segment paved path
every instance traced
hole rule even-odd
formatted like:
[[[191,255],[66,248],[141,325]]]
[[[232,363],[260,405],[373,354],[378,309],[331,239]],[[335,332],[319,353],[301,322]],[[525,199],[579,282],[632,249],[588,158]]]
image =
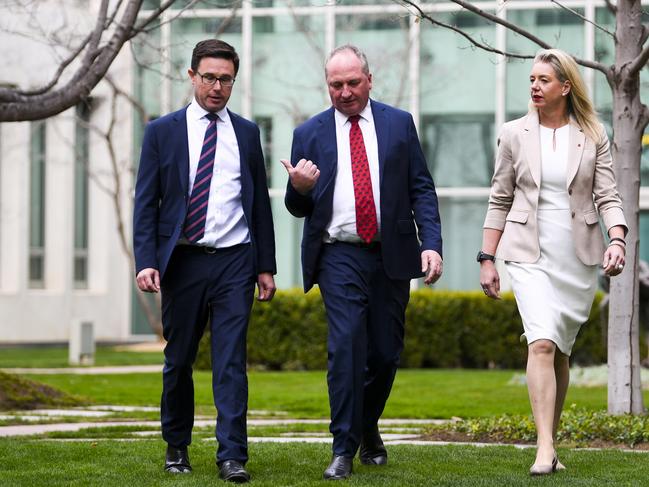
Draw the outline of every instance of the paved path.
[[[158,429],[160,425],[159,421],[131,421],[123,420],[121,421],[90,422],[32,424],[5,426],[0,427],[0,437],[37,435],[52,432],[61,432],[78,431],[82,429],[122,426],[143,426]],[[327,425],[330,421],[326,419],[260,419],[252,418],[247,421],[248,426],[275,426],[300,424],[313,425]],[[386,419],[379,422],[383,426],[440,424],[445,420],[397,419]],[[198,427],[214,426],[214,419],[201,420],[194,420],[194,425]],[[414,435],[398,435],[401,437]]]
[[[30,374],[48,375],[63,374],[97,375],[110,374],[150,373],[162,373],[162,364],[159,365],[116,366],[94,367],[95,366],[84,367],[72,367],[50,368],[6,368],[0,369],[0,371],[8,373],[25,375]]]

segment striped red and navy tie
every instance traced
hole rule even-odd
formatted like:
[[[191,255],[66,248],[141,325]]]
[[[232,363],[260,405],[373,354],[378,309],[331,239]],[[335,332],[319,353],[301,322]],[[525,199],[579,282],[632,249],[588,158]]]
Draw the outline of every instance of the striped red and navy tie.
[[[184,234],[188,241],[192,243],[198,242],[204,235],[208,204],[215,157],[215,153],[217,140],[217,130],[216,123],[218,116],[212,112],[204,116],[210,121],[205,133],[200,157],[188,206],[186,219],[184,225]]]

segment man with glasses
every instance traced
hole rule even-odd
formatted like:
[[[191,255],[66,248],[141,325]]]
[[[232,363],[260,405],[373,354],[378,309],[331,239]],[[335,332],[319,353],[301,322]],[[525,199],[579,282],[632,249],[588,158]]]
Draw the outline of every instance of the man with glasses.
[[[198,42],[193,51],[189,74],[194,96],[189,106],[151,122],[145,130],[135,193],[134,224],[134,248],[138,288],[146,292],[161,292],[163,333],[166,340],[161,407],[162,436],[167,443],[165,470],[171,473],[188,473],[192,470],[188,454],[194,417],[194,395],[192,367],[206,323],[210,328],[213,396],[218,413],[216,431],[218,446],[216,459],[221,479],[246,483],[250,477],[244,466],[248,459],[246,423],[248,392],[246,370],[246,333],[256,283],[259,301],[270,301],[275,293],[274,275],[276,271],[274,232],[259,130],[255,124],[231,112],[226,108],[239,66],[239,58],[233,47],[223,41],[211,39]]]
[[[291,161],[283,161],[289,175],[285,201],[288,210],[297,217],[305,217],[302,247],[302,264],[305,291],[318,282],[328,318],[328,381],[331,416],[330,430],[333,435],[333,458],[323,474],[326,480],[345,479],[351,475],[353,459],[360,447],[360,462],[367,465],[385,465],[389,457],[378,430],[378,422],[391,390],[403,346],[405,313],[409,297],[410,278],[424,277],[427,284],[435,282],[442,274],[442,239],[436,192],[422,152],[411,114],[368,98],[373,82],[366,56],[356,46],[346,45],[333,50],[325,65],[325,76],[332,107],[308,120],[294,131]]]

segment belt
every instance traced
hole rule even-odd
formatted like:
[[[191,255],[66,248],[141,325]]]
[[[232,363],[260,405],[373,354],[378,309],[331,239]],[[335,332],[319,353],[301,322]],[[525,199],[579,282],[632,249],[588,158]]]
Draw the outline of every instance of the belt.
[[[213,247],[197,245],[182,244],[176,246],[176,249],[179,250],[191,252],[210,254],[214,254],[219,250],[224,250]]]
[[[350,246],[371,251],[381,251],[381,241],[373,241],[368,243],[362,242],[352,242],[340,241],[336,241],[331,243],[334,245],[343,245]]]
[[[232,250],[241,247],[250,245],[250,243],[243,243],[227,247],[216,248],[214,247],[198,245],[186,244],[182,244],[176,245],[175,249],[181,249],[184,251],[200,253],[207,254],[214,254],[218,252],[222,252]]]

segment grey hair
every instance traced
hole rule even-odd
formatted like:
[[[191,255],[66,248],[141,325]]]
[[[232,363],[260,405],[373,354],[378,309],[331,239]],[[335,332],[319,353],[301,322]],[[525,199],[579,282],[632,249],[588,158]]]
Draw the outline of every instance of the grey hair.
[[[327,74],[327,66],[331,59],[336,55],[344,51],[349,51],[356,55],[356,57],[360,60],[362,65],[361,68],[365,76],[370,74],[368,61],[366,56],[364,52],[357,47],[351,44],[346,44],[335,48],[330,53],[327,57],[324,65],[325,73],[325,77]]]

